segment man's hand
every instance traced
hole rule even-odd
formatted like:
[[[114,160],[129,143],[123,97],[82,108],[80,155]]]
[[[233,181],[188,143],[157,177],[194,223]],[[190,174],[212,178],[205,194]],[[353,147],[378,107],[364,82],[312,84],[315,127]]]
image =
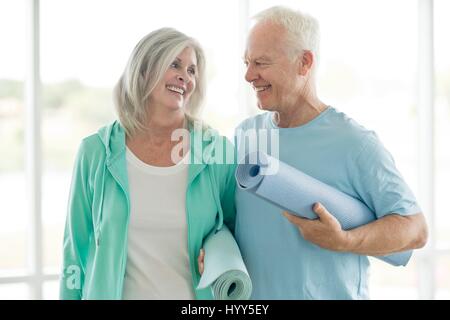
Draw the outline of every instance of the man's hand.
[[[318,219],[312,220],[293,215],[286,211],[282,214],[292,223],[297,226],[304,239],[309,241],[325,249],[336,251],[346,251],[350,240],[348,232],[344,231],[336,218],[328,212],[326,208],[319,203],[315,203],[312,210],[318,215]]]
[[[200,275],[202,275],[204,271],[204,262],[205,252],[203,248],[201,248],[199,253],[198,260],[198,266]]]

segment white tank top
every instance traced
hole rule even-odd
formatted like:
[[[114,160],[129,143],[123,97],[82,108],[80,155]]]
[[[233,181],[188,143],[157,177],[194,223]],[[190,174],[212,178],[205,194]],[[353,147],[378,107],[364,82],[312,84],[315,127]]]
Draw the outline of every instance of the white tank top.
[[[170,167],[157,167],[149,165],[140,160],[127,148],[126,153],[130,200],[130,219],[128,229],[128,246],[127,261],[123,292],[123,299],[195,299],[189,265],[189,260],[187,244],[186,195],[189,153],[180,163]]]

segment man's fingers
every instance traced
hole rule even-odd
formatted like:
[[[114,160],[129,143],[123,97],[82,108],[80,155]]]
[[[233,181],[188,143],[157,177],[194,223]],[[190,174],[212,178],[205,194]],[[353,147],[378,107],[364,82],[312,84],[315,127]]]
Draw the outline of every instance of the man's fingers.
[[[301,227],[307,222],[306,219],[301,218],[290,213],[286,211],[284,211],[283,214],[289,221],[299,227]]]
[[[336,217],[331,214],[322,204],[318,203],[316,203],[313,207],[314,212],[318,215],[320,221],[328,225],[338,225],[342,230],[342,227],[340,223],[336,218]]]
[[[331,218],[331,214],[328,211],[323,205],[318,202],[316,203],[315,203],[313,207],[313,211],[317,214],[320,220],[327,220]]]

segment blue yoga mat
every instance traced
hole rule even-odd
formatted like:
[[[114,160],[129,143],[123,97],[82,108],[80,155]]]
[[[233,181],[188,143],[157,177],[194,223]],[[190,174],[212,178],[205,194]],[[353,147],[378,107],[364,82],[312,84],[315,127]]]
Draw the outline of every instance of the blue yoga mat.
[[[242,163],[238,165],[236,172],[236,179],[239,187],[285,210],[304,218],[314,219],[318,218],[312,209],[313,203],[320,202],[336,217],[345,231],[368,223],[375,220],[376,216],[364,203],[278,160],[261,152],[247,154]],[[412,250],[388,255],[375,257],[395,266],[406,266],[412,254]]]
[[[252,290],[252,283],[245,266],[238,246],[233,236],[227,227],[224,224],[221,229],[217,231],[215,230],[208,235],[204,242],[205,257],[204,262],[204,271],[197,287],[199,290],[210,286],[215,300],[249,300]]]

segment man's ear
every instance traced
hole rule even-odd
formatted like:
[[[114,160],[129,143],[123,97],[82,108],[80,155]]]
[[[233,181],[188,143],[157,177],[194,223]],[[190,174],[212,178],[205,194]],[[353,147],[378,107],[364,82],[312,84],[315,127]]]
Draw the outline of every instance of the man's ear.
[[[304,50],[302,54],[299,58],[299,74],[303,76],[306,76],[312,67],[314,60],[314,56],[312,52],[308,50]]]

